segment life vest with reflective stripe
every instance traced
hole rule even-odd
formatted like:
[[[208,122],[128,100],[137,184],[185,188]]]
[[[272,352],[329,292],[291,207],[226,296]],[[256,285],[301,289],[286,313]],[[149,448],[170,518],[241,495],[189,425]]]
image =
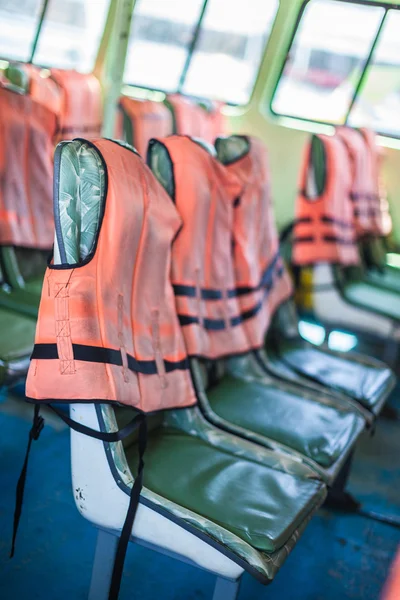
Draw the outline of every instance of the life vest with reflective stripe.
[[[124,138],[127,142],[134,146],[143,157],[145,157],[150,139],[154,137],[165,137],[172,134],[173,128],[172,114],[163,103],[146,100],[139,100],[123,96],[120,98],[119,109],[122,114]]]
[[[369,235],[374,232],[375,211],[379,207],[372,207],[375,200],[373,177],[369,164],[368,152],[365,140],[361,134],[356,130],[345,126],[336,128],[336,134],[340,140],[344,143],[348,153],[350,164],[352,180],[351,191],[351,199],[353,204],[354,214],[354,220],[357,237],[362,238]]]
[[[312,188],[314,173],[311,141],[306,145],[300,174],[299,191],[296,203],[296,211],[293,246],[293,263],[299,265],[309,265],[321,262],[336,263],[344,266],[355,265],[359,263],[359,257],[356,238],[351,191],[352,181],[351,170],[346,148],[338,137],[322,135],[316,137],[323,146],[325,154],[325,183],[323,193],[313,192]]]
[[[42,249],[51,249],[54,235],[52,208],[52,165],[53,143],[57,126],[56,115],[45,106],[33,100],[30,95],[17,93],[0,84],[0,233],[0,244]]]
[[[57,141],[72,139],[79,136],[88,137],[97,137],[100,135],[102,122],[102,101],[100,84],[97,78],[92,74],[84,74],[71,70],[51,69],[51,78],[57,83],[61,90],[62,96],[62,108]]]
[[[171,244],[181,226],[181,220],[169,197],[153,176],[141,158],[132,150],[109,140],[96,140],[90,143],[98,158],[98,168],[103,170],[105,185],[101,193],[103,203],[93,205],[92,215],[100,213],[100,228],[94,249],[85,260],[77,264],[49,265],[45,275],[39,311],[35,342],[26,388],[27,397],[37,401],[94,402],[112,402],[132,406],[143,412],[193,405],[195,400],[184,342],[177,318],[173,292],[169,278],[171,257]],[[63,164],[63,144],[57,148],[61,169],[69,167]],[[55,206],[59,210],[58,195],[66,192],[57,188],[55,192]],[[90,179],[89,169],[85,169],[81,177]],[[83,139],[72,143],[88,143]]]
[[[221,144],[229,144],[230,140],[241,138],[247,140],[248,150],[236,159],[226,163],[227,170],[237,176],[243,185],[243,191],[235,204],[234,217],[234,243],[233,252],[238,299],[242,313],[260,304],[261,308],[252,318],[244,321],[245,330],[253,348],[263,346],[266,331],[271,318],[278,306],[292,294],[292,284],[279,253],[279,242],[273,212],[270,185],[270,175],[267,151],[263,143],[255,137],[233,136],[216,142],[217,153]]]
[[[183,221],[183,227],[173,246],[172,259],[172,279],[178,314],[189,355],[213,359],[247,351],[249,346],[242,324],[251,314],[242,314],[236,293],[235,276],[232,255],[232,236],[235,200],[240,196],[242,187],[238,179],[225,168],[220,162],[198,143],[186,136],[172,136],[167,138],[150,142],[149,151],[149,160],[152,165],[152,153],[157,142],[162,143],[168,152],[174,178],[173,187],[173,199]]]
[[[181,135],[187,135],[199,138],[209,142],[215,142],[214,127],[213,127],[205,109],[198,105],[195,101],[180,94],[167,95],[167,100],[172,108],[174,123],[174,133]]]
[[[371,184],[371,190],[370,194],[371,200],[371,212],[373,216],[373,232],[378,236],[385,237],[391,233],[392,229],[392,221],[389,210],[389,205],[387,200],[386,191],[383,184],[381,174],[382,150],[377,146],[376,139],[376,135],[372,130],[365,128],[361,128],[360,131],[366,143],[368,164],[367,168],[370,174]]]

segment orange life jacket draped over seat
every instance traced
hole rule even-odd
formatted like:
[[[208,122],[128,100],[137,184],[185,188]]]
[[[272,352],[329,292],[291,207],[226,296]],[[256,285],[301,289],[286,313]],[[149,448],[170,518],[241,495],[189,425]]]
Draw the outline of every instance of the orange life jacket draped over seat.
[[[378,236],[385,237],[391,233],[392,229],[392,221],[389,210],[389,206],[382,180],[381,173],[382,151],[378,146],[376,140],[376,135],[372,130],[365,128],[361,128],[360,131],[365,141],[367,150],[367,159],[368,161],[367,168],[370,174],[371,188],[370,193],[371,211],[373,218],[373,233]]]
[[[167,96],[167,101],[172,110],[174,119],[174,133],[181,135],[186,135],[199,138],[210,143],[214,143],[215,139],[226,132],[226,124],[224,116],[222,112],[223,103],[217,102],[212,102],[207,108],[200,105],[195,100],[179,94],[172,94]]]
[[[61,90],[62,96],[62,108],[57,141],[68,139],[81,136],[86,137],[97,137],[100,135],[102,122],[102,101],[100,84],[97,78],[92,74],[84,74],[71,70],[51,69],[51,78],[57,83]]]
[[[179,216],[166,193],[137,154],[111,141],[97,140],[91,145],[104,173],[104,212],[95,248],[81,264],[61,265],[50,264],[47,270],[41,299],[35,343],[26,389],[27,397],[37,401],[92,402],[114,402],[132,406],[143,412],[193,404],[195,400],[190,378],[184,343],[175,311],[173,292],[169,280],[171,244],[181,225]],[[63,148],[60,144],[55,169],[62,158]]]
[[[324,188],[322,193],[311,194],[310,189],[315,186],[313,166],[312,140],[306,146],[300,174],[299,191],[296,203],[296,213],[294,230],[293,253],[293,263],[301,266],[324,262],[346,266],[359,264],[359,260],[352,203],[351,198],[352,175],[346,147],[338,137],[323,135],[313,136],[322,145],[325,155],[326,170]]]
[[[51,249],[54,233],[52,210],[52,162],[53,146],[57,123],[57,115],[46,106],[36,101],[28,94],[20,94],[0,84],[0,244],[40,249]]]
[[[376,206],[376,199],[374,181],[374,176],[371,167],[369,154],[365,140],[360,132],[354,129],[347,127],[339,127],[336,131],[336,135],[344,144],[347,150],[350,163],[352,181],[351,192],[350,196],[354,207],[354,221],[358,240],[375,232],[376,215],[378,211],[379,214],[379,204]]]
[[[173,246],[172,259],[172,279],[178,313],[189,355],[213,359],[247,351],[249,345],[241,325],[246,316],[241,313],[236,291],[235,276],[231,257],[234,205],[242,190],[242,186],[237,177],[229,173],[225,167],[200,144],[185,136],[173,136],[160,140],[150,141],[149,158],[155,143],[161,143],[168,152],[174,173],[173,198],[183,221],[183,227]],[[226,285],[221,289],[222,280]]]
[[[122,118],[125,122],[122,126],[124,133],[125,140],[136,148],[141,155],[145,157],[150,139],[154,137],[165,137],[173,133],[172,114],[163,103],[145,100],[134,99],[123,95],[120,100],[119,107],[122,114]]]
[[[228,138],[219,138],[216,143],[217,152],[225,164],[228,171],[238,177],[243,185],[243,191],[235,204],[234,217],[234,244],[233,248],[237,293],[242,312],[245,312],[254,307],[260,305],[260,309],[253,318],[243,322],[252,347],[263,347],[264,337],[272,316],[280,305],[292,295],[292,284],[279,252],[279,240],[275,223],[271,196],[270,175],[267,150],[261,141],[254,137],[232,136]],[[229,161],[228,147],[241,141],[247,143],[247,149],[235,160]],[[225,145],[225,151],[221,148]]]

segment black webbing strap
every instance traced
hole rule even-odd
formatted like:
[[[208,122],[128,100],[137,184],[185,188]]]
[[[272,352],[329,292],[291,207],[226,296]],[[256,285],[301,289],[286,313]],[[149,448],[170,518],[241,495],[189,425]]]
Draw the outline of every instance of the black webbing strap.
[[[118,366],[123,366],[123,360],[121,350],[73,343],[72,346],[74,360],[89,362],[110,364]],[[155,360],[139,360],[127,353],[128,367],[131,371],[148,375],[154,375],[158,373],[157,364]],[[57,343],[39,343],[34,345],[33,351],[31,355],[31,359],[55,360],[59,358]],[[189,368],[189,363],[187,358],[179,361],[171,361],[164,359],[164,366],[167,373],[177,370],[184,370]]]
[[[40,406],[36,404],[34,410],[33,423],[29,434],[29,438],[27,448],[23,465],[19,479],[17,484],[14,516],[13,529],[12,542],[10,554],[11,559],[14,555],[16,538],[22,510],[23,501],[27,470],[32,441],[38,439],[44,426],[44,420],[40,415]]]
[[[134,521],[139,503],[140,495],[143,484],[143,478],[144,462],[143,457],[146,449],[147,441],[147,423],[145,415],[140,415],[141,419],[139,424],[138,441],[138,446],[139,460],[137,474],[131,491],[129,505],[124,524],[121,532],[115,557],[113,570],[109,594],[109,600],[117,600],[119,593],[123,571],[126,553],[131,534]]]
[[[143,484],[144,454],[147,442],[147,426],[146,415],[142,413],[136,415],[125,427],[115,432],[100,432],[75,421],[49,403],[48,406],[72,429],[80,433],[105,442],[117,442],[129,436],[139,427],[138,438],[138,446],[139,458],[138,471],[131,492],[128,510],[119,541],[115,558],[109,596],[109,600],[117,600],[122,576],[126,552],[139,502],[140,494]],[[30,450],[33,440],[37,440],[44,426],[44,420],[40,415],[40,405],[36,404],[34,408],[34,414],[32,427],[29,433],[29,438],[25,458],[17,486],[12,542],[10,554],[11,559],[14,555],[17,532],[21,516]]]
[[[235,288],[227,290],[212,288],[200,288],[200,296],[201,300],[220,300],[226,298],[234,298],[256,292],[266,287],[272,287],[274,276],[280,277],[282,269],[279,264],[280,256],[280,252],[278,251],[264,271],[258,284],[253,286],[239,286]],[[198,291],[196,287],[194,286],[183,284],[173,284],[173,288],[175,296],[193,298],[197,297]]]

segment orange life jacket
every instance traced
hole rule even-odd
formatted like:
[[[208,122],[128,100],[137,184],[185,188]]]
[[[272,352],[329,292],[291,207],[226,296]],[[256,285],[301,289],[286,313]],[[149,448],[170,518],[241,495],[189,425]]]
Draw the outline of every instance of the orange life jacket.
[[[236,292],[235,276],[231,250],[234,212],[234,204],[241,192],[241,183],[220,162],[198,143],[185,136],[172,136],[159,141],[166,147],[173,167],[174,181],[174,201],[183,221],[183,227],[173,246],[172,259],[172,279],[178,314],[189,355],[213,359],[247,351],[249,346],[242,324],[249,316],[241,314]],[[149,155],[154,142],[150,142]]]
[[[206,115],[209,125],[209,133],[210,137],[209,142],[214,143],[217,138],[218,137],[226,134],[228,130],[227,123],[225,116],[222,111],[222,110],[225,105],[223,102],[216,101],[212,101],[209,106],[206,110]]]
[[[384,237],[390,234],[392,230],[392,221],[389,210],[389,206],[381,176],[381,172],[382,154],[381,149],[377,146],[375,133],[371,130],[363,127],[360,131],[366,143],[368,164],[366,165],[370,175],[371,186],[370,197],[370,210],[373,222],[373,234]]]
[[[45,274],[33,353],[26,386],[27,397],[37,401],[90,402],[108,402],[126,404],[144,412],[193,405],[195,400],[184,342],[177,318],[173,292],[169,278],[172,242],[182,223],[170,199],[142,160],[135,152],[109,140],[95,140],[92,144],[102,163],[107,184],[104,211],[94,253],[79,265],[50,265]],[[60,145],[57,152],[63,152]]]
[[[57,83],[61,90],[62,96],[62,109],[60,119],[60,128],[58,134],[57,141],[69,139],[76,137],[99,137],[102,123],[102,101],[100,84],[97,78],[92,74],[84,74],[71,70],[51,69],[51,78]]]
[[[364,139],[360,132],[352,128],[343,126],[336,129],[336,135],[344,144],[347,150],[350,164],[352,180],[351,191],[351,199],[353,203],[354,215],[354,220],[357,237],[360,238],[367,236],[374,232],[374,210],[372,210],[372,203],[374,199],[372,195],[373,189],[373,179],[369,164],[367,147]]]
[[[58,121],[60,120],[62,112],[62,104],[63,98],[61,89],[53,79],[52,79],[50,71],[30,64],[23,65],[29,77],[29,94],[32,98],[32,99],[46,107],[56,115]]]
[[[309,265],[321,262],[336,263],[345,266],[359,264],[359,256],[357,246],[351,192],[352,180],[350,164],[345,146],[339,138],[323,135],[317,136],[323,144],[325,155],[326,177],[324,189],[321,195],[309,193],[309,177],[312,172],[312,146],[311,141],[306,145],[300,174],[299,191],[296,203],[296,211],[293,246],[293,263],[299,265]]]
[[[17,93],[0,85],[0,244],[45,249],[51,248],[54,236],[52,209],[52,162],[53,144],[56,128],[56,115],[45,106],[33,100],[30,95]]]
[[[292,292],[292,284],[279,253],[279,240],[275,224],[270,187],[270,175],[267,151],[263,143],[255,137],[247,137],[248,152],[226,166],[227,170],[237,176],[243,185],[243,190],[235,205],[234,216],[234,247],[233,251],[238,299],[242,314],[259,305],[261,309],[255,313],[253,318],[244,321],[244,326],[252,347],[255,348],[263,346],[265,334],[272,315],[280,304],[289,298]]]
[[[141,155],[145,157],[150,139],[154,137],[165,137],[172,134],[173,129],[172,114],[162,102],[155,102],[148,100],[140,100],[122,96],[119,105],[123,118],[127,119],[130,125],[130,132],[127,132],[125,126],[124,139],[135,147]]]
[[[171,94],[166,97],[173,110],[174,124],[174,133],[181,135],[188,135],[192,137],[196,137],[213,143],[215,139],[214,131],[215,125],[214,126],[208,116],[206,111],[193,100],[182,95],[178,94]]]

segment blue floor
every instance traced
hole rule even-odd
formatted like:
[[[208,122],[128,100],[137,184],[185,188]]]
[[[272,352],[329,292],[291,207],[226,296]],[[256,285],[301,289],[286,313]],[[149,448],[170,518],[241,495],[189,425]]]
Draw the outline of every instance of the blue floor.
[[[46,425],[39,441],[33,445],[26,489],[26,500],[14,559],[8,560],[15,486],[23,460],[30,423],[20,400],[13,401],[6,399],[0,405],[0,600],[77,600],[87,598],[96,534],[95,529],[78,514],[72,497],[69,463],[69,435],[67,430]],[[320,510],[272,584],[265,588],[246,574],[243,579],[238,600],[276,599],[283,600],[378,600],[392,559],[400,540],[400,530],[366,518]],[[207,600],[211,600],[214,583],[213,576],[141,547],[130,545],[120,596],[121,600]],[[392,422],[381,419],[374,438],[366,437],[360,442],[355,459],[349,488],[371,509],[400,516],[400,422]]]

